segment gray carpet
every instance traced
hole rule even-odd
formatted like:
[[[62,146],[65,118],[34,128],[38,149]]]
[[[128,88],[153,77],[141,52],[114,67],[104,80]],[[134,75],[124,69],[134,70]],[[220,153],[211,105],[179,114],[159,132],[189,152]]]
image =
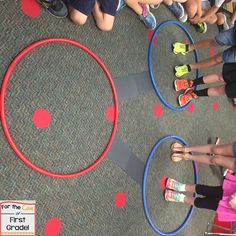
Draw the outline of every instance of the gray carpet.
[[[7,90],[6,111],[10,131],[16,143],[28,158],[38,165],[52,171],[66,173],[81,170],[96,160],[105,147],[113,126],[105,117],[106,108],[113,103],[112,92],[106,77],[94,60],[77,48],[67,45],[50,44],[34,50],[18,64],[12,76]],[[0,199],[37,200],[37,235],[44,235],[44,225],[52,217],[59,217],[63,223],[60,235],[130,235],[156,235],[146,220],[143,210],[140,185],[109,158],[105,158],[99,166],[84,176],[65,180],[49,178],[31,170],[19,160],[8,144],[2,130],[0,130],[0,148],[1,152],[0,167]],[[126,8],[117,15],[112,32],[102,33],[95,26],[91,17],[84,27],[75,26],[67,19],[61,20],[53,18],[42,9],[39,17],[33,19],[25,15],[21,10],[19,1],[5,1],[0,3],[1,32],[0,37],[1,79],[12,59],[24,48],[31,43],[44,38],[53,37],[66,37],[83,43],[98,55],[106,65],[115,81],[128,79],[131,75],[148,72],[147,58],[148,44],[148,32],[135,14]],[[195,110],[192,114],[186,110],[178,112],[172,111],[163,106],[163,116],[158,118],[153,115],[153,108],[156,103],[161,104],[153,89],[149,89],[137,96],[128,96],[119,103],[119,119],[117,135],[144,164],[150,151],[157,140],[167,135],[179,135],[191,144],[206,143],[210,137],[220,136],[223,142],[230,142],[235,133],[232,118],[235,112],[226,98],[200,98],[194,102]],[[159,185],[160,178],[165,174],[184,182],[193,182],[193,173],[191,163],[173,164],[169,158],[169,141],[161,146],[153,159],[148,177],[148,204],[153,221],[163,230],[171,231],[181,223],[186,215],[188,208],[182,205],[165,203]],[[181,30],[173,26],[168,26],[159,33],[153,53],[155,79],[162,93],[171,104],[176,105],[177,94],[173,91],[173,66],[195,59],[192,54],[185,56],[173,56],[170,46],[175,40],[183,40],[187,38]],[[203,235],[207,221],[213,220],[214,212],[196,209],[186,228],[177,235]],[[48,129],[36,129],[32,122],[32,115],[37,107],[43,107],[51,111],[52,121]],[[219,169],[201,165],[199,173],[199,182],[205,184],[218,184],[222,180]],[[154,12],[158,23],[174,18],[164,5]],[[217,33],[216,27],[210,27],[206,35],[197,34],[192,26],[187,23],[187,27],[195,40],[207,37],[211,37]],[[126,192],[127,200],[125,207],[120,209],[115,207],[114,198],[118,192]],[[200,59],[209,57],[209,50],[200,50]],[[204,73],[221,71],[221,65],[214,68],[202,71]],[[219,111],[214,111],[212,105],[215,100],[219,103]],[[188,78],[194,77],[192,72]]]

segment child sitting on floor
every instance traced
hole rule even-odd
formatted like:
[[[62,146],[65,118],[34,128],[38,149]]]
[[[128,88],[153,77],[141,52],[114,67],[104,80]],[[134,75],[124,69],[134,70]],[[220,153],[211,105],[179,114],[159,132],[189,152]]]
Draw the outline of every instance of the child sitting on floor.
[[[103,31],[110,31],[113,27],[114,22],[116,13],[123,5],[123,1],[121,0],[68,0],[68,1],[70,5],[70,17],[73,22],[79,25],[84,25],[86,22],[89,14],[92,13],[95,20],[98,28]]]
[[[216,211],[218,215],[219,221],[231,222],[236,220],[236,176],[232,175],[228,173],[225,178],[222,186],[208,186],[197,184],[196,185],[184,184],[168,177],[166,184],[166,188],[164,196],[166,201],[171,202],[179,202],[197,207],[198,208],[202,208]],[[198,197],[200,196],[194,197],[185,195],[183,192],[196,193],[204,197]]]
[[[219,10],[219,9],[225,1],[226,0],[215,0],[215,2],[212,8],[209,0],[188,0],[185,4],[185,8],[189,18],[189,21],[195,25],[196,25],[197,29],[200,33],[205,33],[207,30],[207,24],[217,24],[221,30],[225,30],[229,29],[229,25],[228,25],[226,17],[223,13],[217,11]]]

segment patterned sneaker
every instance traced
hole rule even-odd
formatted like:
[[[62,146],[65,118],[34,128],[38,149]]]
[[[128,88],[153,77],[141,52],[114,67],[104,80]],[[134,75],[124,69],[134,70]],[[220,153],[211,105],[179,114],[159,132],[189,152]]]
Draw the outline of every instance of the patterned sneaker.
[[[169,178],[168,177],[166,184],[166,188],[179,192],[184,192],[185,190],[185,184],[179,182],[173,179]]]
[[[180,53],[184,55],[188,53],[187,49],[187,45],[183,43],[177,42],[176,42],[172,45],[173,47],[173,53],[176,54]]]
[[[143,12],[141,17],[140,15],[140,19],[143,21],[147,28],[152,29],[150,30],[154,30],[156,27],[156,20],[155,16],[151,13],[149,9],[149,5],[145,4],[140,4],[140,7],[141,5]]]
[[[116,11],[118,12],[123,9],[126,5],[124,0],[119,0],[118,5]]]
[[[160,5],[161,4],[150,4],[150,7],[153,9],[158,9]]]
[[[167,6],[169,9],[175,16],[179,21],[183,22],[183,23],[187,21],[188,17],[181,3],[177,2],[173,2],[173,4],[169,6]]]
[[[185,195],[181,193],[176,192],[171,190],[166,190],[164,196],[166,201],[169,202],[184,202]]]
[[[174,86],[176,91],[185,90],[191,88],[192,88],[193,84],[193,82],[194,81],[190,80],[180,79],[182,80],[178,79],[174,81]]]
[[[68,10],[65,4],[62,0],[38,0],[38,4],[39,3],[45,8],[46,8],[49,13],[58,18],[63,18],[67,16],[68,14]]]
[[[180,106],[182,107],[184,106],[192,100],[197,98],[197,96],[193,91],[192,89],[187,89],[184,94],[179,95],[178,100]]]
[[[200,23],[199,23],[195,25],[197,29],[198,32],[202,33],[206,33],[207,31],[207,24],[204,22]]]
[[[191,70],[189,66],[187,65],[182,65],[180,66],[176,66],[175,69],[175,76],[178,77],[182,77],[184,75],[188,74]]]

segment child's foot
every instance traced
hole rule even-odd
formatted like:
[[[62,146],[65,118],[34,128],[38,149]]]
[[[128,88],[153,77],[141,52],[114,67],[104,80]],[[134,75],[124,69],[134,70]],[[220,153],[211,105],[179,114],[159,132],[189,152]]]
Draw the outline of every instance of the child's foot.
[[[171,157],[172,161],[174,162],[178,162],[183,160],[187,160],[186,155],[185,153],[176,153],[176,152],[172,154]]]
[[[116,10],[117,12],[123,9],[126,5],[124,0],[119,0],[118,5]]]
[[[184,192],[185,190],[185,184],[179,182],[173,179],[169,178],[168,178],[166,182],[166,188],[169,189],[180,192]]]
[[[39,3],[48,10],[49,13],[58,18],[63,18],[67,16],[68,14],[68,10],[65,4],[62,0],[38,0]]]
[[[202,33],[206,33],[207,31],[207,24],[204,22],[200,23],[199,23],[195,25],[197,29],[198,32]]]
[[[158,9],[160,5],[161,4],[150,4],[150,7],[153,9]]]
[[[185,195],[183,193],[179,193],[171,190],[165,190],[165,192],[164,196],[166,201],[171,202],[184,202]]]
[[[185,43],[176,42],[171,46],[173,46],[173,50],[174,54],[176,54],[180,53],[184,55],[189,52],[188,49],[188,45],[184,44]]]
[[[147,28],[152,29],[150,30],[154,30],[156,27],[156,20],[155,16],[151,13],[149,9],[149,5],[145,4],[140,4],[140,5],[142,8],[142,15],[140,17],[141,20],[143,21]]]
[[[178,77],[182,77],[184,75],[188,74],[191,70],[190,66],[188,65],[182,65],[180,66],[176,66],[175,69],[175,76]]]
[[[177,142],[171,144],[171,148],[172,152],[185,152],[185,147],[181,144]]]
[[[178,100],[180,106],[182,107],[189,103],[192,100],[197,98],[197,96],[192,89],[187,89],[184,94],[179,95]]]
[[[185,90],[191,88],[192,88],[193,84],[193,81],[191,80],[180,79],[182,80],[178,79],[176,79],[174,82],[175,91]]]
[[[183,23],[187,21],[188,17],[181,3],[175,2],[172,3],[174,4],[167,6],[169,9],[175,16],[179,21],[183,22]]]

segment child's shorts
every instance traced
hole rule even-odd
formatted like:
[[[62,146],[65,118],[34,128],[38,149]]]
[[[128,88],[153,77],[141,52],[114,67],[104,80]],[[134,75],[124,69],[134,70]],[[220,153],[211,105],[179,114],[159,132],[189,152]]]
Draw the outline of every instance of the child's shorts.
[[[236,63],[227,63],[223,65],[223,73],[222,71],[223,78],[226,83],[225,91],[227,96],[227,97],[232,98],[236,98]],[[236,152],[235,153],[235,158],[236,156]],[[236,149],[234,150],[236,151]]]
[[[209,1],[208,0],[204,0],[203,2],[202,0],[201,7],[202,5],[202,10],[206,11],[210,9],[211,7],[211,5]]]
[[[93,9],[95,2],[95,0],[69,0],[69,2],[75,9],[88,16],[89,15],[90,15]],[[101,10],[104,13],[106,13],[110,15],[115,16],[119,1],[120,0],[98,0],[100,4]]]
[[[236,25],[235,23],[234,27],[228,30],[222,32],[218,34],[215,38],[215,42],[220,45],[223,46],[232,46],[232,47],[224,51],[222,56],[224,64],[225,63],[232,63],[236,62]]]

